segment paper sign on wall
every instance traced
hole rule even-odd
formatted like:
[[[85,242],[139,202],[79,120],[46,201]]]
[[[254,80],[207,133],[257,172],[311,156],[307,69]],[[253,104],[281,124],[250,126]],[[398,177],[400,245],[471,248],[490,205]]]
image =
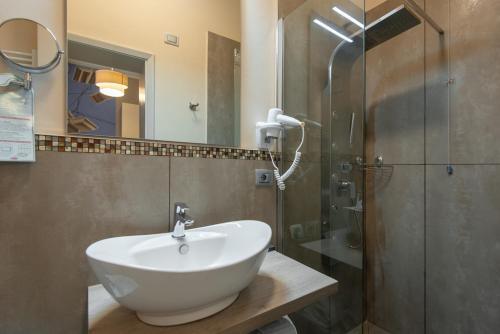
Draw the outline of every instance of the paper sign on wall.
[[[31,162],[35,161],[35,149],[33,105],[34,97],[32,91],[19,87],[14,88],[2,88],[0,91],[0,161],[6,161]]]

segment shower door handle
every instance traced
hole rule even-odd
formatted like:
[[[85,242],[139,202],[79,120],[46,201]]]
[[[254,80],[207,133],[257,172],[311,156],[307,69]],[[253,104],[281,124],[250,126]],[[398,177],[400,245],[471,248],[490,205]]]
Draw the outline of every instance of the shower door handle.
[[[349,139],[349,145],[351,145],[352,147],[354,133],[355,115],[354,111],[351,116],[350,128]]]

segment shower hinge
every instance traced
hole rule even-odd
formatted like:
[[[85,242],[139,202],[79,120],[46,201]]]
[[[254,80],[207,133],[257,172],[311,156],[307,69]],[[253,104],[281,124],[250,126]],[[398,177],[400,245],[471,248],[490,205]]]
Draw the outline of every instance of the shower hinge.
[[[456,79],[455,78],[451,78],[445,82],[447,86],[448,85],[454,85],[456,83]]]

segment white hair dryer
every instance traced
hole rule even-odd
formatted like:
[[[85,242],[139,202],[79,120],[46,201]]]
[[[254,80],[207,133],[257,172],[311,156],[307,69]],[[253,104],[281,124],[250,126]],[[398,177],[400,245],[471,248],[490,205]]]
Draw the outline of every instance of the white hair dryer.
[[[301,158],[301,154],[300,150],[304,141],[305,129],[304,131],[305,123],[289,116],[283,115],[283,110],[277,108],[269,109],[267,122],[257,122],[256,127],[256,138],[259,149],[267,149],[271,158],[272,163],[274,167],[274,173],[277,183],[279,189],[283,191],[286,187],[284,182],[293,174],[299,163]],[[302,131],[302,139],[296,151],[294,159],[289,169],[281,176],[279,169],[275,163],[271,151],[273,140],[276,140],[280,137],[281,133],[286,127],[300,127]]]

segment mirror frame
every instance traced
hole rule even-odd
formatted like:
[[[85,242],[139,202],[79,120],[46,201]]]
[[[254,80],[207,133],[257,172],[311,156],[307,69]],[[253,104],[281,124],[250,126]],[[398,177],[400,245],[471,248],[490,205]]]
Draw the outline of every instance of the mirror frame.
[[[7,65],[14,69],[24,73],[36,74],[40,74],[49,72],[59,65],[61,61],[63,54],[66,52],[61,48],[59,43],[53,32],[48,28],[42,24],[36,21],[30,19],[24,18],[12,18],[4,21],[0,24],[0,29],[6,24],[12,21],[21,20],[29,21],[36,24],[45,29],[49,33],[56,45],[57,53],[51,61],[45,65],[37,67],[30,67],[21,65],[13,61],[0,50],[0,58],[5,61]]]

